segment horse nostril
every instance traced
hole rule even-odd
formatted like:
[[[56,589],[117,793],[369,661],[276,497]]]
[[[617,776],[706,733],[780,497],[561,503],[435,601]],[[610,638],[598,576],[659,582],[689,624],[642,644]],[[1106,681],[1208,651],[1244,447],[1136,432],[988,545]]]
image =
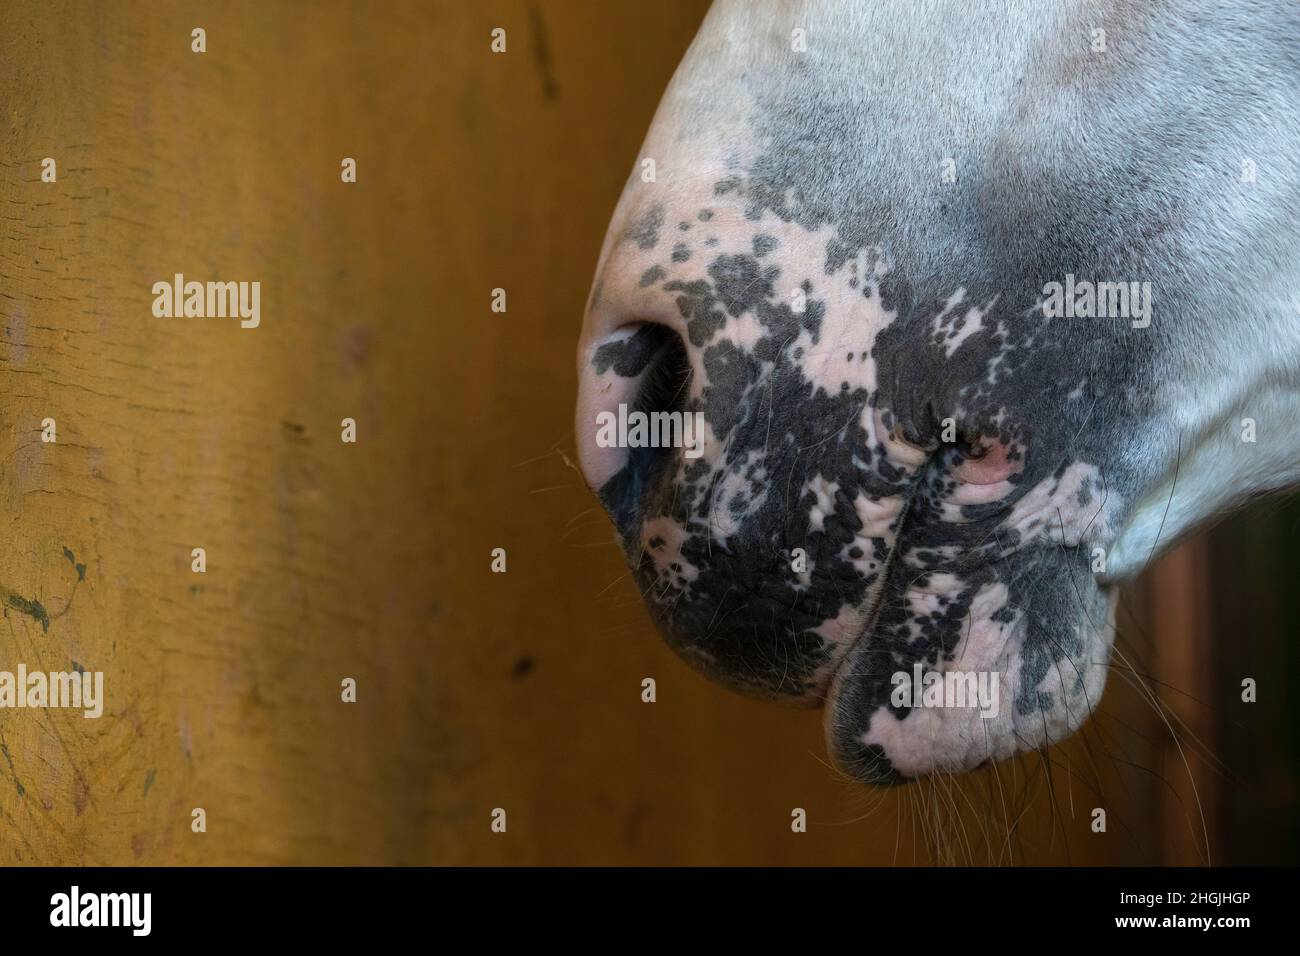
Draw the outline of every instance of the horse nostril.
[[[693,429],[685,427],[691,369],[685,345],[677,331],[660,324],[640,323],[624,326],[582,352],[579,379],[576,436],[581,466],[589,486],[596,490],[622,530],[627,530],[643,493],[673,455],[675,447],[696,436]]]
[[[691,371],[684,343],[676,331],[660,325],[643,326],[638,334],[646,336],[651,342],[652,351],[643,372],[641,385],[635,401],[636,408],[648,413],[663,412],[681,412],[686,408]]]

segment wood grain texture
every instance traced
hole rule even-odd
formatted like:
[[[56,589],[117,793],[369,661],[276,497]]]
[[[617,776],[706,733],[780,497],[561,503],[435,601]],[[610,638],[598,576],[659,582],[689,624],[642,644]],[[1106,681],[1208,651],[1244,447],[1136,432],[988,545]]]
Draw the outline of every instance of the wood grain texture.
[[[1079,741],[1047,776],[1037,755],[957,789],[947,782],[896,792],[860,792],[826,769],[819,715],[735,698],[688,672],[654,636],[602,517],[572,467],[573,346],[602,234],[659,96],[704,11],[704,3],[624,4],[586,1],[537,3],[111,4],[11,2],[0,37],[0,597],[0,667],[103,670],[108,703],[99,721],[61,710],[0,711],[0,859],[9,864],[462,863],[905,863],[964,858],[1048,862],[1150,861],[1152,783],[1111,791],[1139,835],[1088,833],[1090,758],[1106,780],[1119,771]],[[153,318],[151,284],[179,272],[196,279],[261,281],[261,327],[245,331],[233,320]],[[507,28],[508,53],[490,55],[489,30]],[[808,810],[809,833],[790,833],[791,808]],[[358,159],[358,183],[340,183],[342,157]],[[489,572],[493,547],[508,549],[508,573]],[[357,444],[339,441],[341,418],[358,420]],[[640,681],[658,680],[658,704],[640,703]],[[508,810],[508,833],[489,832],[492,808]],[[340,702],[342,678],[358,680],[358,703]],[[207,549],[207,573],[190,572],[191,548]],[[44,156],[58,161],[57,183],[39,181]],[[207,30],[207,53],[190,52],[192,27]],[[495,287],[508,290],[508,313],[488,309]],[[193,807],[206,809],[207,833],[190,832]],[[57,420],[58,443],[41,442],[40,422]]]

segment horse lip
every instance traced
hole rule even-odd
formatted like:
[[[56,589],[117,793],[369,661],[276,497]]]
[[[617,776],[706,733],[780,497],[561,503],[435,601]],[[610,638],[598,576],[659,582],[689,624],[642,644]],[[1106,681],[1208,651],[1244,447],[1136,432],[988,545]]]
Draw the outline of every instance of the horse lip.
[[[919,478],[922,470],[918,468],[906,500],[898,518],[898,532],[882,566],[880,574],[880,586],[865,620],[855,637],[851,640],[831,672],[824,697],[825,705],[832,707],[847,664],[860,644],[873,632],[884,605],[891,572],[901,548],[904,527],[914,499],[921,485]]]
[[[839,659],[835,664],[828,680],[824,698],[826,705],[832,706],[845,669],[857,648],[874,630],[885,601],[888,569],[892,566],[893,557],[897,550],[897,541],[885,563],[881,578],[881,585],[863,624],[844,650]]]

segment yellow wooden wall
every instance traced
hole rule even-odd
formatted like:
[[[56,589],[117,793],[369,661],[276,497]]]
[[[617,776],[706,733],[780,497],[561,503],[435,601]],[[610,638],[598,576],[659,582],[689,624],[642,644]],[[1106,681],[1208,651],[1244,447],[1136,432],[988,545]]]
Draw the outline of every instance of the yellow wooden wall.
[[[572,467],[573,349],[600,239],[661,91],[703,15],[703,2],[81,3],[8,2],[0,47],[0,668],[103,670],[107,713],[97,722],[61,710],[0,710],[0,860],[15,863],[904,863],[969,859],[1064,862],[1152,859],[1151,784],[1126,793],[1099,743],[1063,751],[1050,786],[1036,755],[993,775],[890,792],[860,791],[826,768],[819,715],[736,698],[690,673],[654,637],[604,521]],[[193,279],[260,280],[262,326],[245,331],[232,320],[153,318],[151,285],[180,272]],[[1094,775],[1133,832],[1089,833]],[[491,28],[507,29],[507,54],[489,53]],[[658,679],[658,703],[640,703],[640,680]],[[358,183],[340,182],[342,157],[357,158]],[[809,833],[790,833],[792,808],[808,811]],[[507,549],[508,573],[490,573],[490,551]],[[344,416],[358,421],[356,445],[339,441]],[[342,678],[357,679],[358,703],[340,701]],[[493,288],[507,289],[507,313],[489,310]],[[494,807],[507,810],[507,833],[489,831]],[[207,53],[190,52],[193,27],[206,29]],[[57,183],[39,181],[45,156],[57,160]],[[190,571],[193,547],[206,548],[207,573]],[[190,831],[194,807],[207,811],[207,833]],[[41,441],[42,419],[57,420],[57,443]]]

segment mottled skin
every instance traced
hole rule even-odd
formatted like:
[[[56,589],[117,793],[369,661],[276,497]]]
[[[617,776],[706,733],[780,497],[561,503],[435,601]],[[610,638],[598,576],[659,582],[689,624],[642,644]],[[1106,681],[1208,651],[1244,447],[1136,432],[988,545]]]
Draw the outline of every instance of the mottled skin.
[[[674,649],[704,672],[739,689],[826,705],[829,748],[844,768],[867,782],[890,782],[940,769],[963,770],[1063,738],[1081,724],[1101,696],[1112,638],[1113,585],[1201,520],[1251,494],[1296,483],[1300,381],[1296,159],[1300,154],[1300,15],[1281,2],[1024,4],[919,0],[907,3],[718,5],[710,14],[666,95],[641,155],[656,162],[653,183],[638,163],[606,239],[579,348],[578,442],[585,474],[611,515],[652,614]],[[701,411],[706,424],[703,456],[690,461],[678,450],[597,448],[593,416],[622,402],[649,410]],[[991,721],[969,710],[892,707],[889,676],[920,661],[928,669],[997,672],[1004,705]],[[1043,313],[1044,286],[1069,274],[1088,280],[1152,283],[1152,324],[1139,329],[1123,318],[1050,319]],[[1269,441],[1246,447],[1236,431],[1244,414],[1268,423]],[[1270,173],[1245,187],[1238,180],[1243,156]],[[1095,26],[1107,29],[1108,52],[1091,50]],[[806,52],[790,49],[793,29],[805,30]]]

